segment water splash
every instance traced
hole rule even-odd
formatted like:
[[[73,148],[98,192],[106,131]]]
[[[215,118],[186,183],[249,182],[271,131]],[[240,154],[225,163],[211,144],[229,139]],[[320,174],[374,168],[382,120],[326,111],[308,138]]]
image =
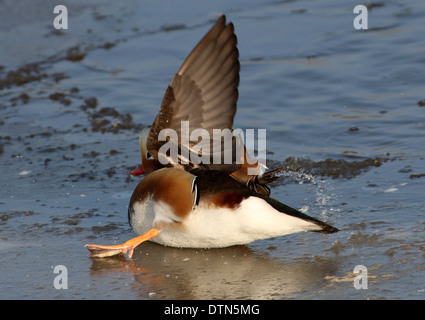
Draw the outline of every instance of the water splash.
[[[316,197],[315,195],[314,207],[320,208],[320,214],[324,217],[328,217],[330,213],[337,212],[341,211],[340,210],[337,205],[337,196],[334,191],[334,189],[327,179],[321,176],[314,174],[307,170],[303,169],[299,169],[295,171],[288,169],[280,172],[275,175],[284,179],[279,179],[286,182],[291,181],[300,184],[308,184],[312,185],[315,191]],[[311,206],[305,205],[299,209],[300,211],[306,213]]]

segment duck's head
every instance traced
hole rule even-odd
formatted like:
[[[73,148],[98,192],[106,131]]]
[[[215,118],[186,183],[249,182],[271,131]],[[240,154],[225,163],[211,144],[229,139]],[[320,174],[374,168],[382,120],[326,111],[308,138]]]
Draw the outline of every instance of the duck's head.
[[[131,171],[131,175],[136,176],[143,174],[147,174],[153,171],[162,167],[159,162],[159,161],[152,157],[147,148],[147,141],[150,129],[150,127],[145,127],[141,132],[139,136],[139,143],[141,155],[141,164],[135,170]]]

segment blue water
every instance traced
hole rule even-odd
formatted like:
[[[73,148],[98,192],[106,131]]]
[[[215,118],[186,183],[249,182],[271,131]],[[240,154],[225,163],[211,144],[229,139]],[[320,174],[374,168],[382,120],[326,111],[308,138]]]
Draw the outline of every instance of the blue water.
[[[2,0],[0,14],[0,79],[11,79],[6,74],[34,61],[40,69],[29,74],[41,77],[20,86],[13,82],[0,90],[0,162],[2,167],[0,197],[1,298],[84,299],[425,299],[425,213],[423,197],[425,170],[424,160],[425,108],[417,104],[425,97],[423,67],[425,60],[424,25],[425,3],[419,1],[375,1],[368,11],[368,30],[356,30],[353,26],[355,1],[216,1],[202,5],[195,1],[116,2],[110,1],[74,1],[68,5],[70,29],[58,32],[53,29],[53,8],[51,2],[12,1]],[[267,159],[271,165],[291,164],[281,179],[273,184],[272,195],[281,201],[336,226],[341,231],[332,235],[306,233],[255,242],[249,245],[218,250],[182,250],[146,243],[136,250],[133,260],[117,259],[91,260],[83,245],[87,243],[121,243],[134,235],[127,222],[127,204],[139,178],[129,176],[130,170],[139,163],[138,134],[140,127],[153,121],[168,83],[188,53],[215,21],[220,12],[235,24],[241,63],[241,79],[235,128],[267,129]],[[65,265],[68,271],[68,289],[57,290],[54,286],[56,265]],[[368,271],[367,289],[356,289],[354,267],[364,265]],[[69,48],[78,47],[84,58],[77,61],[66,60]],[[96,107],[90,107],[87,99],[96,98]]]

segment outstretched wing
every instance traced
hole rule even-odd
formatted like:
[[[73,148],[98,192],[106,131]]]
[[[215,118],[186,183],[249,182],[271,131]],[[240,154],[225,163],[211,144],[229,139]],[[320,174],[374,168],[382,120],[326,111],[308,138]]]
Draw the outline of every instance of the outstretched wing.
[[[172,129],[178,134],[178,141],[173,142],[178,145],[180,154],[185,147],[199,155],[206,150],[193,150],[198,141],[190,141],[190,134],[196,129],[201,128],[207,131],[211,139],[213,135],[213,129],[232,129],[238,95],[239,76],[240,66],[238,58],[237,40],[232,22],[226,25],[225,15],[221,15],[216,23],[191,52],[171,81],[165,93],[159,113],[151,127],[147,142],[147,149],[154,158],[158,159],[158,150],[168,141],[158,141],[159,133],[164,129]],[[207,155],[212,159],[214,153],[225,149],[220,137],[219,144],[214,144],[216,148],[212,150],[213,140],[203,146],[209,145],[211,154]],[[188,121],[189,127],[189,137],[185,137],[187,142],[182,144],[181,121]],[[226,169],[225,165],[218,167],[204,166],[231,172],[238,169],[239,165],[231,164]]]

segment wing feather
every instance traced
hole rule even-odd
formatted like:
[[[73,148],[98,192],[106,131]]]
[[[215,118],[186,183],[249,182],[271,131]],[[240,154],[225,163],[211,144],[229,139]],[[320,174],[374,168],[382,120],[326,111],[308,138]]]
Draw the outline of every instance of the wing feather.
[[[160,110],[151,127],[147,142],[147,148],[151,155],[158,159],[158,150],[167,141],[158,141],[158,135],[161,130],[169,128],[176,131],[181,142],[181,121],[189,121],[190,128],[189,133],[198,128],[204,128],[211,134],[214,129],[232,129],[238,95],[239,76],[240,66],[238,58],[237,40],[232,23],[227,24],[223,14],[215,24],[191,52],[172,79],[163,99]],[[240,168],[233,164],[231,170]],[[190,148],[194,143],[187,146],[179,146]]]

